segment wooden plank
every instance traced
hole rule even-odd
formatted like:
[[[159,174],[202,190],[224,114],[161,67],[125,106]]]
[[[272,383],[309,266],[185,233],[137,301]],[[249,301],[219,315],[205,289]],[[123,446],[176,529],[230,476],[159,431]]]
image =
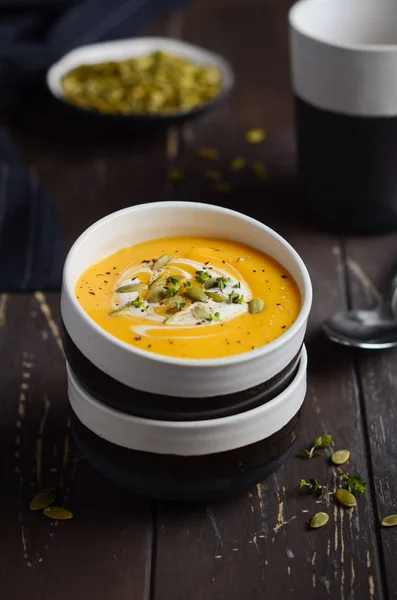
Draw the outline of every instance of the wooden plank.
[[[238,85],[234,94],[222,107],[181,131],[181,148],[173,163],[183,169],[184,178],[171,186],[170,197],[214,202],[246,212],[275,227],[293,243],[308,265],[314,283],[315,299],[307,339],[310,365],[309,388],[299,444],[308,444],[315,436],[328,432],[333,434],[338,447],[348,447],[352,453],[351,466],[367,478],[366,446],[353,362],[350,353],[330,345],[319,333],[320,324],[328,315],[346,307],[341,248],[338,239],[306,229],[299,218],[299,199],[295,189],[291,107],[287,69],[286,18],[288,2],[250,1],[242,6],[240,2],[202,0],[192,3],[186,14],[182,34],[184,38],[227,55],[236,69]],[[184,507],[161,506],[159,513],[154,597],[158,600],[193,598],[198,600],[212,598],[259,600],[265,596],[273,598],[380,598],[383,593],[370,494],[359,501],[357,510],[350,513],[335,506],[331,495],[317,501],[295,490],[300,478],[317,477],[333,492],[337,476],[325,458],[306,461],[295,456],[274,476],[243,497],[206,506]],[[261,159],[268,170],[267,182],[255,180],[249,167],[238,174],[229,172],[229,161],[236,156],[245,156],[250,163]],[[209,182],[203,179],[203,170],[220,169],[225,180],[233,182],[234,192],[224,195],[216,194]],[[250,146],[244,142],[244,133],[249,127],[265,126],[269,139],[261,146]],[[311,514],[324,509],[330,514],[330,522],[322,531],[308,531],[307,522]],[[203,163],[194,155],[194,147],[208,146],[220,149],[219,161]]]
[[[2,515],[0,586],[2,600],[16,600],[23,597],[35,599],[90,597],[106,600],[111,597],[138,599],[148,598],[151,560],[152,528],[150,503],[133,498],[95,474],[73,449],[68,424],[68,407],[64,361],[57,332],[59,294],[45,296],[39,293],[35,295],[14,295],[8,298],[7,305],[2,314],[2,326],[0,330],[1,361],[0,444],[2,492],[0,496],[0,511]],[[57,524],[29,510],[29,502],[37,490],[52,486],[59,490],[59,500],[72,510],[75,516],[74,520]]]
[[[376,498],[375,525],[382,544],[383,567],[387,582],[387,591],[390,598],[396,597],[397,583],[397,575],[395,567],[395,558],[397,551],[397,538],[393,529],[382,529],[379,524],[383,517],[397,512],[396,500],[397,494],[397,467],[395,459],[397,451],[397,444],[395,432],[395,416],[397,409],[397,370],[396,365],[397,349],[377,352],[359,351],[355,353],[358,374],[361,380],[361,393],[362,411],[365,419],[370,448],[370,454],[372,466],[372,490]],[[347,269],[351,305],[356,308],[370,308],[377,304],[382,293],[387,287],[389,281],[396,271],[397,259],[397,234],[370,238],[351,238],[346,242]]]

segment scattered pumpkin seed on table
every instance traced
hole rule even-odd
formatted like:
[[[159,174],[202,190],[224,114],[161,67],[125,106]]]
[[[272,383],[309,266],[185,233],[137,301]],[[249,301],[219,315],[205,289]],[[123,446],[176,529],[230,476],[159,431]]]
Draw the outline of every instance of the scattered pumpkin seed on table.
[[[217,160],[219,157],[219,153],[216,149],[208,147],[203,147],[196,149],[196,153],[200,158],[212,160]]]
[[[256,161],[258,162],[253,163],[252,167],[253,173],[256,178],[260,180],[262,180],[266,179],[266,171],[265,167],[262,162]]]
[[[245,135],[245,138],[247,142],[252,143],[258,143],[262,142],[265,138],[265,131],[262,129],[258,128],[255,128],[248,130]]]
[[[65,100],[74,105],[105,113],[124,114],[165,114],[201,106],[216,97],[222,89],[222,74],[216,66],[211,64],[200,65],[188,59],[159,50],[143,56],[123,60],[81,65],[68,72],[61,80]]]
[[[315,528],[319,528],[325,525],[329,520],[329,516],[327,513],[323,512],[319,512],[314,515],[313,516],[310,521],[310,528],[314,529]]]
[[[169,179],[176,181],[180,180],[183,178],[183,174],[182,170],[178,169],[173,169],[169,171]]]
[[[383,518],[381,522],[381,526],[386,527],[390,527],[397,526],[397,514],[391,514],[393,515],[389,515]]]
[[[341,465],[347,462],[350,456],[350,451],[342,449],[334,452],[331,457],[333,464],[337,465]]]
[[[233,159],[230,164],[230,169],[235,170],[240,170],[244,168],[246,164],[246,159],[242,157],[237,157]]]
[[[47,517],[54,520],[68,520],[73,518],[73,513],[69,510],[63,507],[55,506],[50,506],[44,509],[43,514]]]
[[[206,170],[203,175],[204,179],[212,181],[218,181],[221,179],[221,175],[220,171],[216,170]]]
[[[44,489],[40,491],[35,495],[30,504],[30,509],[34,511],[42,510],[46,508],[52,504],[55,500],[57,494],[55,488],[50,488],[48,489]]]
[[[352,507],[356,506],[357,502],[355,497],[352,493],[347,490],[343,488],[338,488],[335,494],[335,497],[338,502],[344,506],[348,507]]]

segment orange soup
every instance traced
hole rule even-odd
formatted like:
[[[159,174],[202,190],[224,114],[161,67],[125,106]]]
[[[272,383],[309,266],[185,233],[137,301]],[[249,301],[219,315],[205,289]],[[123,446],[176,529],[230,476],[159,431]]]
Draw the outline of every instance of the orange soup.
[[[260,251],[243,244],[226,239],[203,237],[173,237],[147,241],[124,248],[92,265],[80,277],[75,288],[76,297],[88,315],[100,326],[115,337],[143,350],[173,357],[188,358],[214,358],[239,354],[263,346],[283,334],[296,319],[301,307],[300,293],[296,283],[289,273],[273,259]]]

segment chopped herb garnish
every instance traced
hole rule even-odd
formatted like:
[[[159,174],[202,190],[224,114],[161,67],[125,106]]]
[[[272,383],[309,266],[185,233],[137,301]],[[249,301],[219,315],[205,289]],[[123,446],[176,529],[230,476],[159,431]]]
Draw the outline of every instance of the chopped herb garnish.
[[[235,288],[241,288],[241,284],[242,283],[238,282],[232,287]]]
[[[139,308],[143,306],[144,304],[142,299],[138,296],[134,299],[134,300],[127,304],[131,305],[129,306],[134,306],[135,308]]]
[[[322,455],[318,452],[315,452],[316,449],[326,448],[333,444],[332,436],[328,434],[327,435],[316,437],[310,449],[300,448],[301,452],[308,456],[309,459],[313,458],[313,457]]]
[[[230,304],[242,304],[244,300],[244,299],[243,295],[239,295],[238,293],[233,290],[229,295],[228,298],[227,303]]]
[[[178,278],[172,276],[167,279],[167,283],[164,287],[164,288],[167,292],[168,296],[171,297],[175,296],[178,292],[180,288],[180,284]]]
[[[191,286],[191,282],[190,281],[186,281],[185,283],[185,287],[187,288]]]
[[[321,495],[326,486],[322,485],[318,479],[314,478],[310,478],[309,480],[301,479],[299,485],[298,484],[298,489],[307,488],[307,492],[309,493],[313,493],[317,495]]]
[[[218,312],[214,312],[216,313],[212,313],[208,316],[207,321],[213,322],[214,321],[219,321],[220,319],[220,313]]]
[[[342,479],[342,484],[343,488],[351,492],[355,496],[360,494],[364,494],[366,490],[366,486],[367,482],[363,480],[363,478],[359,475],[354,476],[340,469],[339,474]]]
[[[224,289],[228,283],[229,283],[232,281],[230,277],[226,278],[222,277],[218,277],[217,280],[218,286],[220,290]]]
[[[196,274],[195,279],[200,283],[204,283],[212,276],[205,271],[196,271]]]

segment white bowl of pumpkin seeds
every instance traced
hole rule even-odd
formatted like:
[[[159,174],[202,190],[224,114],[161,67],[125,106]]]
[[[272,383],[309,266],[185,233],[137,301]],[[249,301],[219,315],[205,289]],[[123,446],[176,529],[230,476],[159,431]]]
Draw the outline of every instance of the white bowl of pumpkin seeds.
[[[88,115],[110,119],[129,119],[143,121],[172,121],[192,118],[214,107],[230,92],[234,84],[234,74],[231,65],[220,55],[180,40],[157,37],[144,37],[96,44],[79,47],[66,54],[47,71],[47,85],[54,98],[73,109]]]

